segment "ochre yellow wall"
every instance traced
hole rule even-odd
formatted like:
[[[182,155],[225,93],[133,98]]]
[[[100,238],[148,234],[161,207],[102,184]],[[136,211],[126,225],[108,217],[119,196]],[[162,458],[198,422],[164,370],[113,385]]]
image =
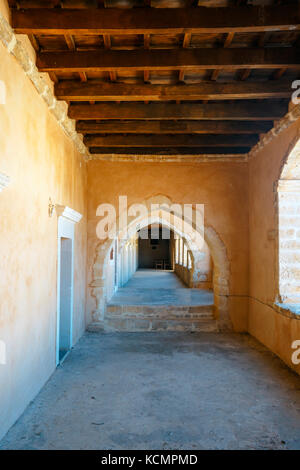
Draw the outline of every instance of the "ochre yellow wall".
[[[279,356],[291,367],[300,373],[300,366],[293,365],[291,361],[292,350],[291,343],[295,340],[300,340],[300,320],[288,318],[276,310],[273,305],[278,291],[277,264],[277,218],[276,185],[281,173],[282,166],[291,148],[291,144],[300,133],[300,122],[296,122],[283,132],[250,160],[249,167],[249,257],[250,275],[249,292],[250,296],[249,303],[249,312],[248,331]]]
[[[96,236],[96,226],[100,218],[96,216],[97,206],[102,203],[110,203],[118,207],[118,195],[127,195],[129,207],[132,203],[138,203],[157,195],[162,195],[166,196],[175,203],[205,204],[205,224],[213,227],[225,245],[230,265],[230,311],[235,331],[246,331],[247,326],[248,286],[248,169],[246,163],[208,163],[194,164],[160,163],[102,162],[97,160],[88,162],[88,285],[92,279],[92,270],[95,259],[96,247],[99,242]],[[91,319],[91,313],[96,307],[88,289],[88,314]]]
[[[300,123],[296,123],[277,137],[247,163],[218,162],[195,164],[173,163],[125,163],[92,161],[86,164],[71,140],[67,137],[18,63],[0,44],[0,78],[6,85],[6,105],[0,105],[0,172],[8,175],[11,179],[10,185],[0,193],[0,340],[7,344],[7,365],[0,365],[0,438],[20,415],[55,369],[57,254],[57,216],[48,217],[48,198],[55,203],[69,206],[84,215],[75,228],[75,266],[73,343],[77,341],[85,327],[85,286],[86,266],[90,284],[98,239],[96,235],[96,207],[102,203],[113,203],[117,208],[119,195],[128,195],[128,204],[140,202],[157,195],[165,195],[175,203],[205,204],[205,223],[216,231],[226,248],[230,269],[230,314],[235,331],[248,331],[299,373],[300,367],[291,363],[291,342],[300,338],[300,321],[280,314],[274,306],[278,289],[276,273],[277,253],[276,232],[277,228],[275,184],[279,177],[282,165],[291,143],[300,131]],[[88,288],[87,303],[87,322],[91,321],[91,313],[96,306]],[[8,15],[7,3],[0,0],[0,13]],[[22,42],[29,47],[28,38],[23,37]],[[88,242],[88,255],[86,259],[87,238]],[[33,58],[34,52],[28,49]]]
[[[0,193],[0,258],[1,262],[0,281],[0,340],[5,341],[7,349],[7,365],[0,365],[0,438],[20,415],[55,369],[57,253],[57,215],[48,218],[48,197],[55,203],[66,205],[83,214],[83,218],[75,228],[75,272],[73,341],[77,340],[84,330],[86,250],[86,165],[81,155],[76,151],[72,142],[64,133],[42,99],[13,56],[0,44],[0,78],[6,85],[6,105],[0,105],[0,172],[8,175],[11,179],[10,185]]]

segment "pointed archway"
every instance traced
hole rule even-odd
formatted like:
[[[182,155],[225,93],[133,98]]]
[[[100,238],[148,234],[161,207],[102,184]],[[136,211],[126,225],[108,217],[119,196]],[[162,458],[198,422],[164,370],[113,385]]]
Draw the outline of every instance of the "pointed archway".
[[[108,279],[117,279],[114,274],[108,274],[108,268],[111,250],[115,250],[116,254],[120,252],[125,244],[131,239],[137,231],[149,225],[149,219],[154,223],[164,225],[184,239],[189,249],[192,261],[192,276],[196,287],[198,278],[201,261],[200,253],[204,240],[209,247],[214,266],[213,284],[215,308],[219,329],[227,330],[232,328],[229,313],[229,280],[230,270],[226,247],[213,227],[206,226],[199,229],[194,222],[197,218],[196,209],[192,209],[191,217],[183,222],[181,213],[177,212],[178,204],[173,203],[167,196],[159,195],[145,200],[143,206],[149,211],[146,217],[139,209],[141,205],[131,206],[128,211],[128,224],[121,230],[116,232],[115,237],[100,241],[96,248],[93,269],[93,279],[89,286],[92,296],[95,300],[96,306],[92,316],[94,322],[101,321],[104,317],[108,300],[112,289],[108,284]]]

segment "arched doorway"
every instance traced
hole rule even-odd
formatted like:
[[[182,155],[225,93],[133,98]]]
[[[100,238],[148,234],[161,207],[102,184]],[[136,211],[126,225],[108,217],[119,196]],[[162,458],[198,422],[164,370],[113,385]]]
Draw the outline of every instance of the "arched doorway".
[[[165,196],[155,196],[143,202],[149,209],[152,224],[162,225],[172,230],[176,235],[184,240],[189,254],[189,271],[190,287],[198,288],[204,280],[201,276],[203,257],[202,253],[204,244],[206,244],[210,252],[213,268],[211,283],[214,293],[215,316],[219,329],[224,330],[231,329],[228,300],[229,292],[229,263],[225,246],[218,235],[212,227],[206,227],[201,231],[197,231],[192,221],[184,221],[184,231],[182,231],[182,219],[174,212],[171,219],[168,207],[173,204],[171,200]],[[124,279],[120,280],[120,258],[117,254],[121,254],[126,246],[137,244],[137,231],[149,226],[149,219],[135,213],[129,220],[126,229],[126,238],[123,232],[118,232],[114,240],[108,239],[99,243],[96,249],[95,261],[93,267],[93,280],[89,286],[96,301],[96,308],[93,313],[93,320],[97,322],[103,320],[107,307],[107,303],[117,288],[123,283]],[[109,256],[113,246],[116,254],[113,261]],[[157,209],[150,211],[153,203],[158,205]],[[133,250],[129,248],[129,252]]]
[[[284,165],[283,165],[277,187],[278,223],[278,231],[277,268],[278,284],[277,300],[279,303],[295,305],[300,304],[300,203],[300,137],[297,137],[292,144],[287,154]]]

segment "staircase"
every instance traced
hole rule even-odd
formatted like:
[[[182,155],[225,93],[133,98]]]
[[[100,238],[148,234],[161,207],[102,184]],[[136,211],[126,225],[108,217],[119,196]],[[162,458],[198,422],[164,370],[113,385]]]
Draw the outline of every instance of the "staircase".
[[[138,270],[127,285],[118,289],[108,304],[104,318],[101,322],[94,323],[89,326],[89,331],[125,331],[129,332],[152,331],[214,332],[218,331],[214,305],[213,292],[207,289],[190,289],[185,287],[173,272],[166,272],[151,270]]]
[[[212,332],[217,331],[217,324],[214,315],[214,305],[185,306],[169,305],[120,305],[108,304],[107,311],[103,322],[91,324],[88,331],[93,331],[101,329],[105,331],[125,331],[129,332],[148,331],[159,331]]]

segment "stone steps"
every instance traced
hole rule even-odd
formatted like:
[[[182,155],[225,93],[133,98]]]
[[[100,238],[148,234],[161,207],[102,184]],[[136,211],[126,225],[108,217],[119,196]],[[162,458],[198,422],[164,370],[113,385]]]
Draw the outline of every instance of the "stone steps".
[[[214,319],[214,305],[201,305],[191,306],[185,305],[181,306],[175,305],[126,305],[108,304],[106,312],[106,317],[122,316],[131,317],[156,319],[171,318],[176,319],[180,318],[197,319]]]
[[[172,318],[166,318],[162,319],[156,318],[132,318],[120,317],[114,316],[116,317],[106,317],[104,321],[104,330],[108,331],[125,331],[129,332],[146,331],[182,331],[189,332],[187,331],[217,332],[217,325],[215,319],[200,319],[180,318],[176,319]]]
[[[124,305],[108,305],[106,314],[104,320],[100,323],[95,323],[89,326],[89,331],[96,331],[100,330],[109,331],[125,331],[129,332],[148,331],[182,331],[189,332],[191,331],[214,332],[218,331],[217,324],[214,314],[214,305],[187,306],[169,305],[140,305],[136,306]]]

